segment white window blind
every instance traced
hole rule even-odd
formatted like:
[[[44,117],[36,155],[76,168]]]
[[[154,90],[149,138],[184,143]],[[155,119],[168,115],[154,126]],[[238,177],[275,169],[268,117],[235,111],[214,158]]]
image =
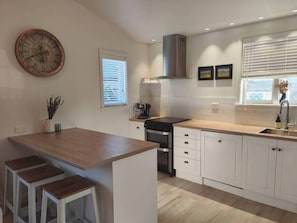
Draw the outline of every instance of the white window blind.
[[[100,53],[101,67],[101,76],[102,96],[103,94],[102,103],[103,107],[127,105],[128,98],[127,95],[127,61],[125,56],[121,56],[115,52],[117,51],[112,51],[112,54]]]
[[[274,38],[272,39],[256,41],[251,41],[251,39],[247,39],[243,41],[242,67],[242,77],[252,76],[285,75],[297,73],[297,36],[290,36],[288,37]]]

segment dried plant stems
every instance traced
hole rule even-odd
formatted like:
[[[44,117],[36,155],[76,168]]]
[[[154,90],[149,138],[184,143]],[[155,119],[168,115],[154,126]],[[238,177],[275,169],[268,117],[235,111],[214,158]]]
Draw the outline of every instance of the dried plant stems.
[[[57,97],[51,96],[47,101],[48,118],[51,119],[52,119],[57,110],[64,102],[65,101],[61,99],[61,96],[55,96]]]

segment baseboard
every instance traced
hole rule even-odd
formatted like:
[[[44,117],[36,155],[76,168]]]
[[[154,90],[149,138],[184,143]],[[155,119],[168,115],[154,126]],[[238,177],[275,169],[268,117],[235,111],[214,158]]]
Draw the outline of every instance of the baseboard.
[[[200,184],[202,184],[202,178],[201,176],[197,174],[192,174],[188,172],[190,171],[176,170],[176,177],[184,179],[190,181]]]
[[[237,187],[236,187],[226,184],[220,182],[205,178],[203,178],[203,184],[220,190],[237,195],[238,196],[242,196],[242,189]]]
[[[242,191],[242,197],[255,201],[261,203],[275,207],[289,211],[296,213],[297,213],[297,204],[287,201],[279,199],[262,194],[261,194],[251,191],[244,189]]]
[[[287,201],[279,199],[251,191],[244,189],[239,188],[226,184],[220,182],[205,178],[203,178],[203,184],[217,189],[243,197],[247,199],[251,200],[268,205],[285,210],[292,212],[297,213],[297,204]]]

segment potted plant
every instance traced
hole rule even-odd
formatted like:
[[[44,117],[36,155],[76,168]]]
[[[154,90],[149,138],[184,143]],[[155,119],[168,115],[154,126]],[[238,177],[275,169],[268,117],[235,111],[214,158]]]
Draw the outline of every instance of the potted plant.
[[[282,95],[279,101],[281,104],[281,101],[286,99],[286,92],[288,91],[289,83],[287,80],[284,80],[282,81],[278,84],[276,86],[279,90],[280,94],[282,94]]]
[[[48,100],[47,98],[47,102],[48,120],[47,118],[44,122],[44,131],[48,133],[54,132],[54,126],[53,119],[52,121],[54,115],[59,107],[64,103],[64,100],[61,99],[61,96],[55,96],[57,97],[51,96]]]

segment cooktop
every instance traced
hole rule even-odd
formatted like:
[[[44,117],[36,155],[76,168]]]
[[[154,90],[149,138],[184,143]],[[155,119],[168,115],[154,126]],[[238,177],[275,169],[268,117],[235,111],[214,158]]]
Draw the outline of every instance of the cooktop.
[[[186,121],[190,119],[181,118],[169,117],[161,117],[163,118],[159,118],[147,120],[145,121],[145,125],[144,125],[146,129],[156,130],[163,131],[167,131],[172,132],[173,130],[173,124],[176,123]]]

